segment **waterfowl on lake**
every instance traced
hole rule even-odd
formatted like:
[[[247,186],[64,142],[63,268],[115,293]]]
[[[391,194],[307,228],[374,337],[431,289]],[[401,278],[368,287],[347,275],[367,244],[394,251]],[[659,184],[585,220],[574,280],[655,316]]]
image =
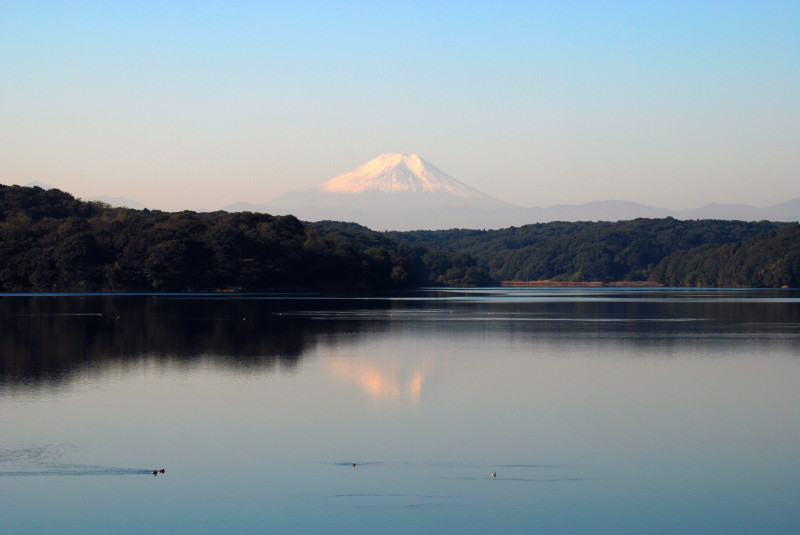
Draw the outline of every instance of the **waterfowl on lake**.
[[[155,476],[157,476],[158,472],[157,470],[153,470],[152,473]]]
[[[356,462],[353,462],[352,465],[354,467],[356,467]]]
[[[491,477],[496,478],[496,472],[493,472],[491,475]]]
[[[165,473],[165,469],[163,468],[162,468],[158,471],[161,473]]]

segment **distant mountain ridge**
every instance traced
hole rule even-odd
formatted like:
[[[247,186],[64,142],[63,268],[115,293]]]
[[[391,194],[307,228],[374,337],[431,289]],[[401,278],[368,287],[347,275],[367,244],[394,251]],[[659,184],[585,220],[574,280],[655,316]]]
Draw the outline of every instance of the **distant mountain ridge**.
[[[598,201],[582,204],[562,204],[545,207],[522,207],[501,201],[460,182],[432,164],[414,154],[385,153],[350,171],[337,176],[315,188],[287,193],[263,204],[239,202],[221,207],[223,211],[265,213],[276,215],[293,215],[304,221],[330,220],[357,223],[375,230],[438,230],[455,228],[476,229],[498,229],[534,223],[588,221],[622,221],[640,218],[658,218],[671,217],[683,220],[703,219],[800,222],[800,197],[763,208],[739,204],[709,204],[697,208],[678,210],[655,207],[629,201],[613,200]],[[144,204],[122,197],[96,196],[85,199],[101,201],[111,205],[139,209],[145,208]],[[51,189],[47,184],[32,182],[25,185]]]
[[[528,208],[503,202],[460,182],[416,154],[385,153],[349,172],[343,173],[312,189],[286,193],[264,204],[236,203],[225,206],[222,210],[262,212],[273,214],[290,214],[307,221],[333,220],[355,222],[376,230],[437,230],[453,228],[494,229],[556,221],[620,221],[641,218],[712,219],[754,221],[800,221],[800,197],[780,204],[764,208],[733,204],[710,204],[697,208],[682,210],[670,210],[627,201],[610,200],[571,205],[567,204]]]
[[[105,203],[113,207],[122,207],[139,210],[147,208],[144,204],[124,197],[106,196],[102,195],[100,196],[89,197],[84,200],[91,201],[96,201]]]

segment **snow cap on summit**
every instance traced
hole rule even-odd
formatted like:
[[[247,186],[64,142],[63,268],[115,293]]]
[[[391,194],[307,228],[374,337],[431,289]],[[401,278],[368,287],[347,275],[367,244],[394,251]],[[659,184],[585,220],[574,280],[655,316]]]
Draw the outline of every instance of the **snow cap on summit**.
[[[321,185],[319,191],[329,193],[361,193],[370,191],[388,193],[411,193],[416,192],[445,193],[461,197],[483,197],[482,193],[458,181],[415,154],[385,153],[349,172],[337,176]]]

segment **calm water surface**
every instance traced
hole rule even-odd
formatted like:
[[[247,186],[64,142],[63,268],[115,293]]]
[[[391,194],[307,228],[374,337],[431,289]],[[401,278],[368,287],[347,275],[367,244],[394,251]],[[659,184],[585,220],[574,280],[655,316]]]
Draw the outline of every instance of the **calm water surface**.
[[[627,289],[514,289],[423,291],[392,298],[334,299],[305,295],[1,295],[0,308],[0,533],[727,533],[799,533],[800,525],[800,292],[794,291]],[[167,472],[154,477],[149,472],[163,466]]]

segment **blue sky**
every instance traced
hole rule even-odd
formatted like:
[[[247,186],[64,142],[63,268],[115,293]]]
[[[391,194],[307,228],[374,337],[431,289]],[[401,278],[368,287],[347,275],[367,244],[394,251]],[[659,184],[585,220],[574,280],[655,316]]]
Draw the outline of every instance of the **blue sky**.
[[[43,182],[84,197],[98,195],[124,196],[161,210],[216,209],[236,201],[265,202],[287,191],[311,188],[384,152],[414,152],[459,180],[503,200],[529,206],[621,199],[674,208],[692,208],[712,201],[765,206],[800,196],[800,2],[600,2],[452,3],[313,2],[309,3],[200,2],[3,2],[0,33],[0,184]]]

